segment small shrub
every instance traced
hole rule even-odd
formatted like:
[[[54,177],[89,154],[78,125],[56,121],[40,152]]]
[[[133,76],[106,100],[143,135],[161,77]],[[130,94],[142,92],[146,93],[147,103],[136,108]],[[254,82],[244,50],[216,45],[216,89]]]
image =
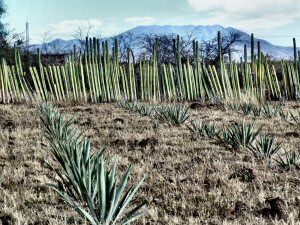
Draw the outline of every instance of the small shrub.
[[[250,168],[242,168],[238,170],[229,176],[229,179],[234,179],[238,178],[241,182],[252,182],[256,178],[252,169]]]

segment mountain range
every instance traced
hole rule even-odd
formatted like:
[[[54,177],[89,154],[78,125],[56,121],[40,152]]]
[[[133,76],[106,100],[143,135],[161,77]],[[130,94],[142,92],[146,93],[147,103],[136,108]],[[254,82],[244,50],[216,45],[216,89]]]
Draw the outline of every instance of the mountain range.
[[[249,52],[250,52],[251,35],[247,33],[237,29],[230,27],[225,28],[225,27],[219,25],[205,26],[197,25],[175,26],[167,25],[163,26],[154,25],[150,26],[138,26],[115,36],[109,37],[101,40],[107,40],[112,44],[114,39],[129,38],[134,41],[138,36],[144,35],[151,35],[155,34],[159,35],[164,34],[178,34],[184,38],[187,34],[193,34],[193,37],[201,43],[203,41],[207,41],[212,39],[216,37],[218,31],[221,31],[222,35],[227,35],[232,32],[240,34],[241,41],[234,47],[239,51],[235,54],[235,58],[239,59],[238,58],[243,55],[244,44],[246,44]],[[30,46],[30,51],[35,51],[39,48],[48,53],[67,53],[71,52],[74,46],[80,47],[82,42],[78,39],[66,40],[56,39],[48,43],[38,44]],[[276,59],[289,59],[293,57],[293,47],[288,47],[276,46],[265,40],[255,38],[255,43],[260,40],[262,51],[267,54]],[[132,46],[134,52],[139,52],[138,46],[133,43]]]

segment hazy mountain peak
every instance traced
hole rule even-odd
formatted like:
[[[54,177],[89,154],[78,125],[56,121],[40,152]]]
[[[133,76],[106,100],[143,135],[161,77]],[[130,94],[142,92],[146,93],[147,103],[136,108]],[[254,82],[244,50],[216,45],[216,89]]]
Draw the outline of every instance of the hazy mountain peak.
[[[178,34],[183,37],[193,32],[193,36],[200,42],[210,40],[216,37],[218,31],[225,35],[231,32],[239,32],[244,43],[239,44],[236,48],[240,50],[239,56],[243,54],[242,52],[244,44],[247,44],[248,48],[250,48],[250,44],[251,36],[245,32],[231,27],[226,28],[220,25],[216,24],[217,25],[209,25],[205,26],[201,25],[161,25],[139,26],[133,28],[120,34],[110,38],[106,38],[106,40],[110,40],[131,34],[133,38],[143,34]],[[71,52],[74,45],[80,45],[79,40],[63,40],[58,38],[48,43],[40,44],[32,46],[31,50],[35,50],[38,48],[47,48],[47,53],[67,52]],[[278,59],[285,59],[293,57],[293,51],[292,47],[285,47],[277,46],[273,45],[265,40],[255,39],[256,41],[260,40],[262,49],[263,52],[272,56]],[[138,49],[133,49],[134,51],[138,51]]]

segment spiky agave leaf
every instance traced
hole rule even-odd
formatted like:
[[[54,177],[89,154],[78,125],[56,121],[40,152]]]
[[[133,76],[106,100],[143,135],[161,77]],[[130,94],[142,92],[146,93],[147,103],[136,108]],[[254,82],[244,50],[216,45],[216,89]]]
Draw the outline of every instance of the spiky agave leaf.
[[[292,121],[296,126],[300,126],[300,110],[298,110],[298,111],[294,113],[290,112],[289,113],[290,116]]]
[[[233,103],[230,103],[226,104],[226,109],[228,109],[232,111],[237,112],[240,110],[240,105],[238,104]]]
[[[248,103],[242,103],[239,108],[240,108],[244,115],[250,115],[253,111],[256,106],[254,104]]]
[[[137,104],[138,105],[136,102],[124,101],[120,101],[119,104],[120,106],[132,112],[136,112],[137,108]]]
[[[83,139],[80,132],[71,132],[73,120],[65,121],[64,115],[61,115],[58,110],[49,104],[43,104],[39,106],[41,119],[43,120],[45,134],[47,134],[50,145],[52,154],[62,168],[57,169],[49,165],[49,168],[56,172],[60,179],[59,185],[52,184],[50,185],[62,198],[67,203],[71,206],[84,218],[94,225],[98,225],[103,224],[107,225],[119,223],[128,224],[142,216],[146,211],[139,211],[145,204],[145,202],[130,210],[132,200],[140,186],[143,184],[145,177],[138,183],[127,189],[126,187],[132,168],[130,165],[123,175],[118,186],[117,183],[116,162],[111,169],[110,169],[102,154],[104,150],[91,154],[91,141],[88,139]]]
[[[94,153],[91,152],[91,140],[83,138],[82,133],[73,127],[74,119],[66,120],[64,115],[59,112],[58,109],[47,103],[42,103],[39,107],[40,118],[43,124],[43,133],[50,145],[50,151],[55,160],[58,162],[61,168],[57,169],[48,163],[48,167],[57,174],[60,179],[56,188],[68,193],[73,198],[81,201],[85,192],[94,197],[97,191],[93,188],[96,180],[97,169],[97,161],[102,155],[105,149],[102,145],[99,150]]]
[[[102,157],[98,163],[97,174],[97,181],[96,185],[98,189],[98,195],[93,199],[87,194],[84,195],[85,208],[82,204],[77,203],[72,197],[67,194],[62,192],[58,189],[55,189],[64,200],[71,206],[84,218],[90,223],[94,225],[112,225],[117,223],[128,224],[136,220],[145,214],[147,210],[141,210],[146,203],[145,201],[132,208],[131,203],[135,196],[138,190],[144,182],[145,177],[135,185],[128,188],[127,185],[132,168],[130,165],[122,176],[119,183],[117,183],[117,178],[116,163],[110,169],[107,163]]]

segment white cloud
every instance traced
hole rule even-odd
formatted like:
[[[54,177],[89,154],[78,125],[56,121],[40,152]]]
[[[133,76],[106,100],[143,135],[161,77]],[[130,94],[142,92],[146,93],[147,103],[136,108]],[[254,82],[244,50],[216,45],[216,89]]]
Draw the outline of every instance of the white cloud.
[[[67,39],[72,38],[74,34],[75,34],[79,27],[83,29],[83,30],[87,30],[89,26],[90,28],[90,33],[96,35],[100,35],[100,29],[101,29],[103,25],[103,21],[96,19],[92,19],[88,20],[69,20],[59,21],[59,22],[46,25],[44,29],[43,28],[43,33],[48,32],[50,36],[57,38],[57,37]]]
[[[187,2],[195,11],[200,13],[200,19],[196,22],[201,22],[201,24],[220,24],[255,32],[262,32],[271,31],[282,26],[292,23],[300,19],[300,0],[251,0],[253,1],[245,0],[187,0]]]
[[[254,14],[267,13],[267,12],[271,13],[283,11],[299,9],[300,7],[300,2],[297,0],[251,0],[253,1],[245,0],[191,0],[187,0],[190,6],[193,7],[196,11],[203,12],[214,12],[235,13],[240,14],[249,13]]]
[[[58,38],[66,39],[67,40],[73,38],[75,33],[77,32],[79,27],[82,28],[83,32],[85,33],[90,25],[91,29],[90,30],[90,36],[102,36],[104,37],[116,35],[126,30],[133,26],[144,25],[150,25],[155,22],[155,18],[151,17],[128,17],[123,20],[123,23],[115,20],[111,20],[103,21],[98,19],[80,20],[66,20],[60,21],[56,23],[52,23],[47,25],[42,29],[39,32],[36,36],[37,36],[34,41],[37,42],[41,42],[44,34],[47,33],[47,38],[50,40]],[[125,25],[121,25],[124,23],[125,21]]]
[[[130,23],[135,26],[140,25],[150,25],[154,23],[155,22],[155,18],[147,16],[148,17],[131,17],[125,18],[125,22]]]

